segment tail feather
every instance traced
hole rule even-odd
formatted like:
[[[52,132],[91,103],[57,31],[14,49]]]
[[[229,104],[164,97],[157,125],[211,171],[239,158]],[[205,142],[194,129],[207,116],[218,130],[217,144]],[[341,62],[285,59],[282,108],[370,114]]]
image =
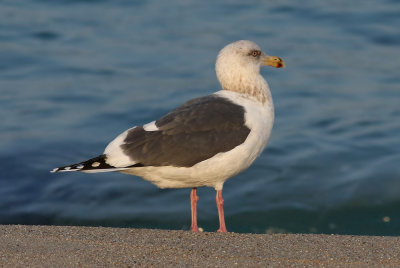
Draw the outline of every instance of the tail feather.
[[[139,167],[144,165],[138,164],[137,164],[127,167],[116,167],[112,166],[107,163],[106,162],[106,155],[104,154],[99,156],[80,163],[70,165],[56,168],[50,171],[51,173],[60,172],[78,171],[87,172],[103,172],[116,171],[128,169],[135,167]]]

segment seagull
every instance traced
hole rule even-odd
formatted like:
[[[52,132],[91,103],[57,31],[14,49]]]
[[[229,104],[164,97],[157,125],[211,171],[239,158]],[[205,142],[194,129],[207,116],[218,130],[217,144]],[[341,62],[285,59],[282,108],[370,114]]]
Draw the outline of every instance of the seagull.
[[[274,108],[269,86],[260,73],[260,66],[285,67],[282,58],[266,55],[254,41],[240,40],[225,46],[218,54],[215,66],[217,77],[223,89],[210,95],[197,98],[188,101],[159,119],[144,125],[132,127],[121,134],[108,144],[103,154],[83,162],[53,169],[51,173],[78,171],[89,173],[108,172],[119,172],[141,177],[161,188],[193,188],[190,195],[191,207],[191,232],[199,232],[197,221],[197,188],[204,186],[213,187],[216,191],[216,201],[219,218],[219,228],[216,232],[227,232],[224,215],[222,192],[224,182],[249,167],[264,149],[269,139],[274,120]]]

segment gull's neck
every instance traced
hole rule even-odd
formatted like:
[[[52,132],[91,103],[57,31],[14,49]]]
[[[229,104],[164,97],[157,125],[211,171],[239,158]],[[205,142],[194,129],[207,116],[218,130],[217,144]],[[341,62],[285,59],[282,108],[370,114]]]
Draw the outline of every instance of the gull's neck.
[[[263,78],[257,70],[243,70],[237,69],[233,71],[227,72],[219,71],[217,67],[217,76],[221,85],[223,90],[234,91],[246,95],[251,98],[253,98],[263,104],[267,102],[272,102],[272,100],[269,86],[265,79]]]

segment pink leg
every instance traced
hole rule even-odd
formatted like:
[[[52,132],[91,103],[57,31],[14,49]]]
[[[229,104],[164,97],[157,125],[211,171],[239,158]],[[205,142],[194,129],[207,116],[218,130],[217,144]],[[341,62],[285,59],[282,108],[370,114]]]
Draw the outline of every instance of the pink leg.
[[[222,190],[218,190],[216,196],[216,200],[218,211],[220,227],[217,231],[218,232],[227,232],[227,228],[226,230],[224,215],[223,206],[224,201],[222,197]]]
[[[199,198],[197,195],[197,188],[192,188],[191,195],[190,194],[191,204],[191,221],[192,219],[191,230],[193,232],[199,232],[198,226],[197,223],[197,202]]]

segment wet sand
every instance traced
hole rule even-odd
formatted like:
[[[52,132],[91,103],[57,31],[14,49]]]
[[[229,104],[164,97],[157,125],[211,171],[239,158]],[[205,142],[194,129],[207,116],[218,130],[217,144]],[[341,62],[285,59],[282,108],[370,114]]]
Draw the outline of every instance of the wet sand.
[[[43,226],[0,225],[0,267],[108,267],[112,266],[133,267],[263,267],[339,267],[400,267],[400,237],[356,236],[301,234],[247,234],[229,233],[225,234],[213,233],[192,233],[185,231],[93,227]]]

